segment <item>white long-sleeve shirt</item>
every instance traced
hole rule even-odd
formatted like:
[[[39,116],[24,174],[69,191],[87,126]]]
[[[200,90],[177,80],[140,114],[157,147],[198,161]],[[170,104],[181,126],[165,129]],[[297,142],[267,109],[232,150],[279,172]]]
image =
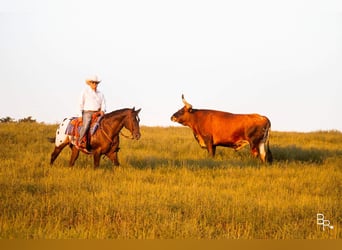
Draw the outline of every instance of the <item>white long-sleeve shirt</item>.
[[[99,90],[95,91],[89,86],[88,86],[82,91],[79,103],[79,114],[80,118],[82,115],[82,111],[101,111],[106,112],[106,104],[104,96]]]

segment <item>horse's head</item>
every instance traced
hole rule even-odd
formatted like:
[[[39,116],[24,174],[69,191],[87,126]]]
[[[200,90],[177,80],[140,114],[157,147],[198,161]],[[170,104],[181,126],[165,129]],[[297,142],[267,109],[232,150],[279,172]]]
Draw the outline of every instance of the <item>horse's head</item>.
[[[124,122],[124,127],[130,131],[132,135],[133,139],[139,140],[138,139],[141,137],[140,130],[139,124],[140,120],[138,115],[141,110],[142,109],[136,110],[133,106],[133,109],[129,109],[128,112],[128,114]]]

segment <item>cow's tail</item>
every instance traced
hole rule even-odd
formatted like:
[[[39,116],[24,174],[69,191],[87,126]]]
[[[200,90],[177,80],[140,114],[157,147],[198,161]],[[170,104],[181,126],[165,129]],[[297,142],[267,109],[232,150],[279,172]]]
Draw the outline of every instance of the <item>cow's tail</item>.
[[[271,123],[267,118],[268,121],[267,125],[265,129],[265,133],[264,135],[263,142],[265,146],[265,148],[266,154],[265,159],[267,163],[271,163],[273,162],[273,158],[269,145],[269,140],[271,128]]]

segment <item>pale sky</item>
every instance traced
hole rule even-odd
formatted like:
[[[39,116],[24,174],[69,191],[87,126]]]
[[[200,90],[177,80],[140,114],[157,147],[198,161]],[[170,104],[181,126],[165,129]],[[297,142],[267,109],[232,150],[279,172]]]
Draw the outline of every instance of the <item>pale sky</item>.
[[[39,122],[58,123],[64,118],[77,115],[79,94],[85,86],[85,78],[97,74],[102,80],[98,88],[106,97],[108,112],[121,108],[142,108],[140,115],[142,125],[155,126],[177,126],[170,119],[171,115],[183,106],[181,99],[182,93],[194,108],[216,109],[236,113],[258,113],[268,116],[272,123],[272,129],[279,131],[308,131],[338,129],[342,130],[342,1],[320,0],[288,0],[284,1],[270,0],[205,0],[153,0],[97,1],[79,0],[0,0],[0,75],[1,79],[0,104],[0,118],[9,116],[16,119],[31,116]]]

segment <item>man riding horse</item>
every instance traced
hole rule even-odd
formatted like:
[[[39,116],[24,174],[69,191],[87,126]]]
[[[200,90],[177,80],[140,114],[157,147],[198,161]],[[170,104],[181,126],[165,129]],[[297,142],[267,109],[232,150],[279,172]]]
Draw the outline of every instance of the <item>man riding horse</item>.
[[[89,151],[90,147],[88,135],[91,121],[94,114],[98,112],[100,116],[103,116],[106,110],[106,105],[104,95],[97,88],[99,83],[101,82],[96,75],[86,79],[86,83],[88,86],[82,91],[81,96],[79,102],[79,121],[83,121],[83,126],[81,127],[79,139],[77,140],[76,145],[77,147],[85,149]],[[84,139],[85,136],[85,141]]]
[[[109,113],[105,114],[106,108],[105,99],[103,94],[97,90],[97,85],[101,82],[96,75],[87,79],[86,78],[87,88],[82,92],[79,104],[80,117],[65,118],[57,129],[55,138],[51,138],[50,142],[55,142],[55,148],[51,155],[50,164],[54,162],[65,146],[69,145],[72,151],[69,163],[70,166],[73,166],[78,157],[80,151],[93,155],[95,168],[99,166],[101,155],[106,155],[117,167],[119,164],[118,158],[119,144],[119,134],[123,126],[131,132],[131,139],[139,140],[140,136],[139,119],[138,115],[141,109],[136,110],[127,108],[113,111]],[[91,122],[96,120],[95,125]],[[81,126],[80,133],[78,128]]]

